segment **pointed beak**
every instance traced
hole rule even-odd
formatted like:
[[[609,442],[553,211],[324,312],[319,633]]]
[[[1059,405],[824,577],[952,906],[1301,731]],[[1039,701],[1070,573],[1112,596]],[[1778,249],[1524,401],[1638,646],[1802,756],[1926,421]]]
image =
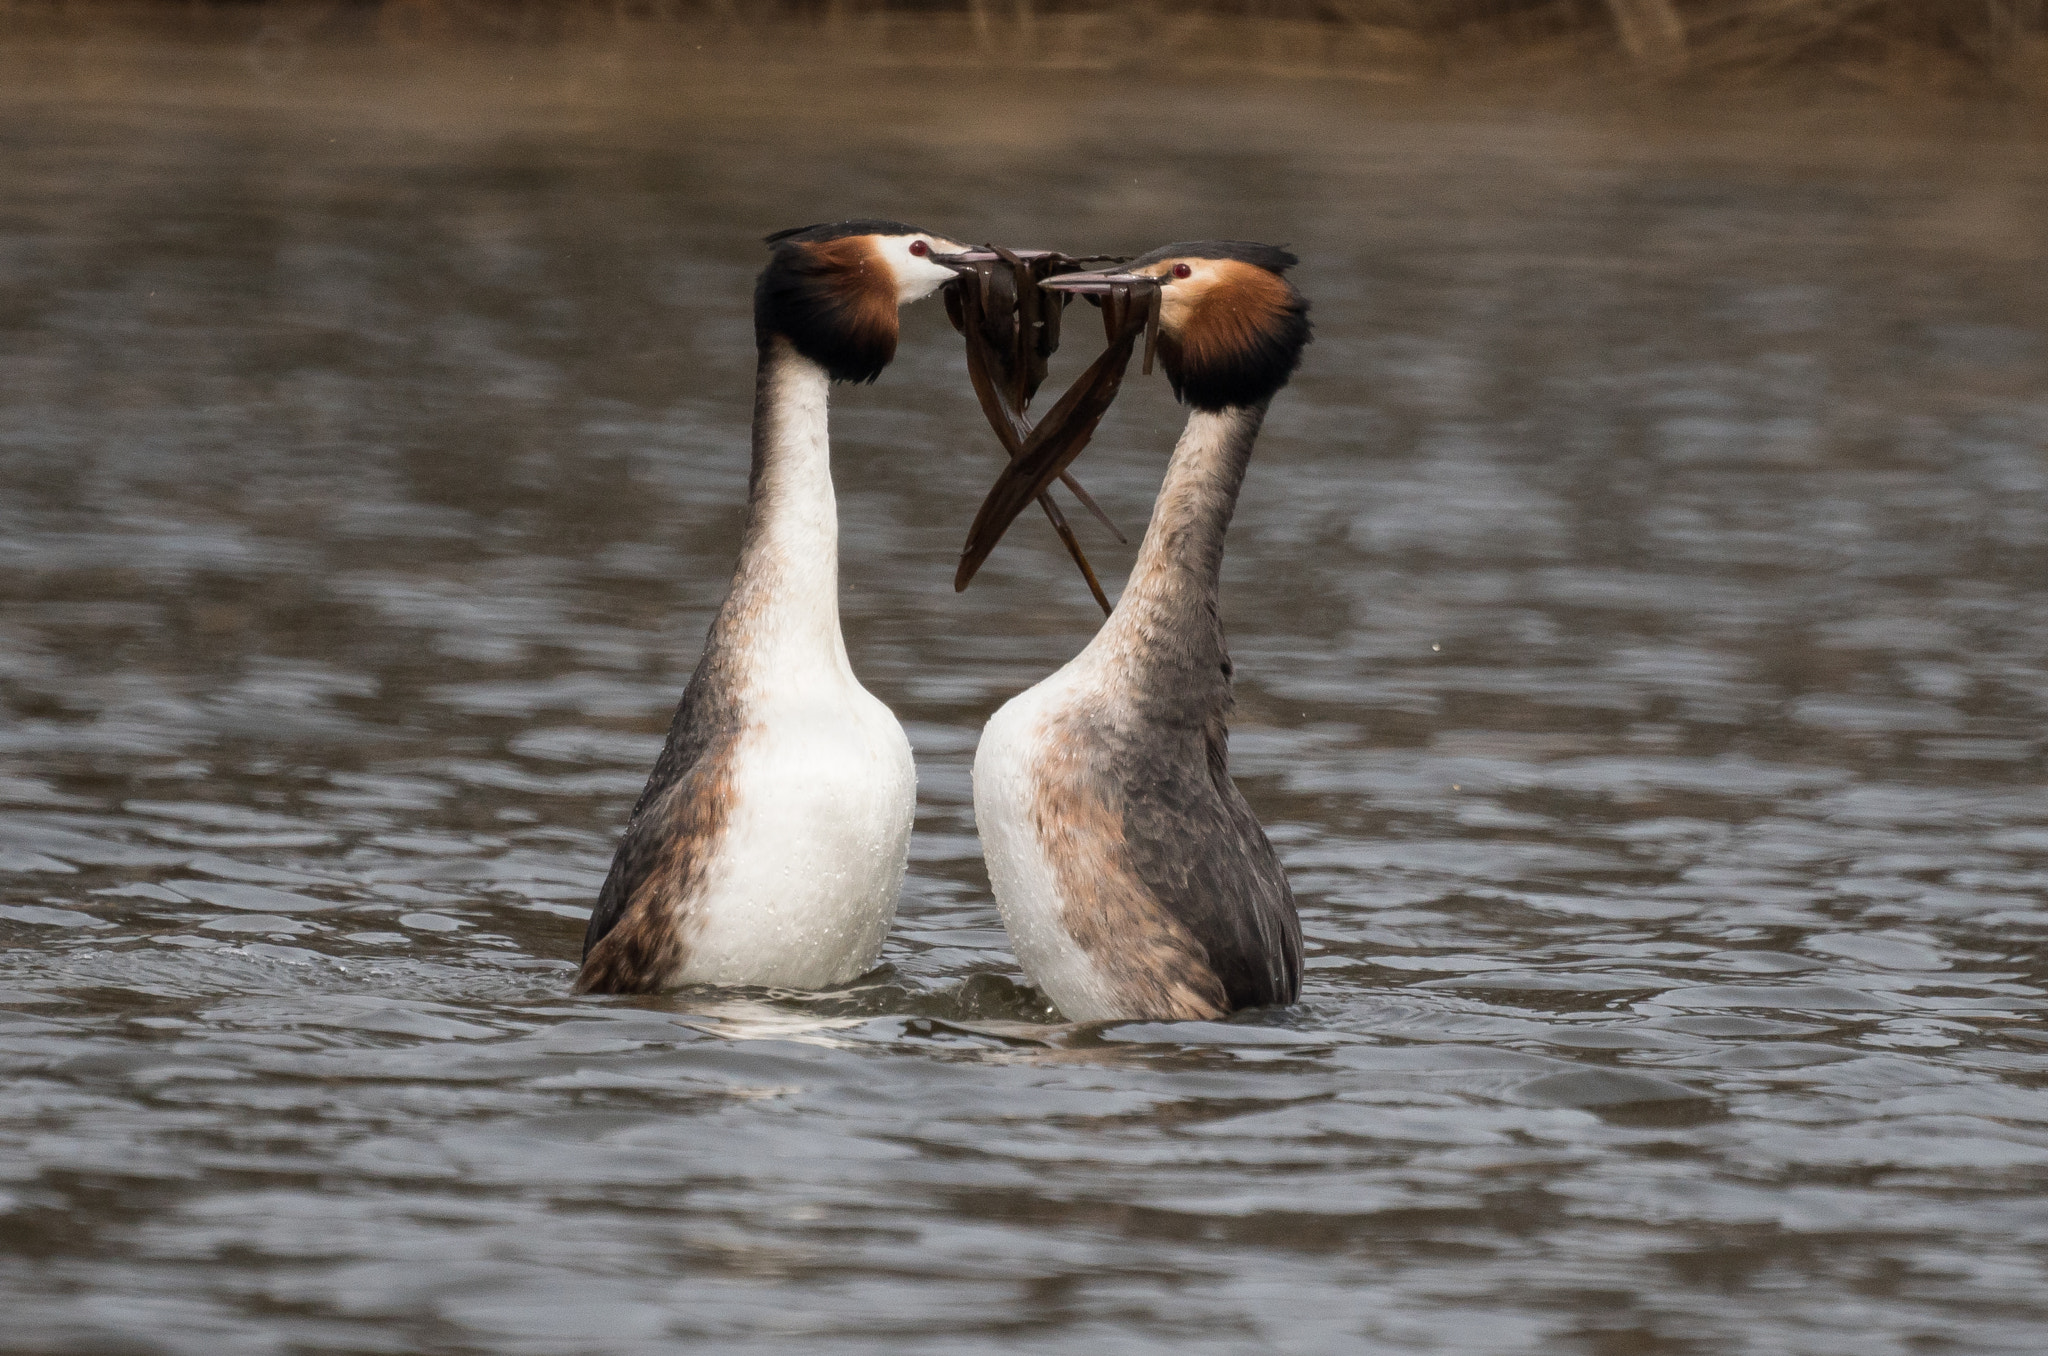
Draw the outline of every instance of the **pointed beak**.
[[[945,266],[964,276],[969,276],[977,272],[977,265],[1000,262],[1012,265],[1027,265],[1046,258],[1063,260],[1069,258],[1054,251],[1029,249],[1011,250],[990,246],[985,246],[948,253],[935,253],[929,256],[932,262]]]
[[[1067,264],[1077,262],[1074,258],[1055,251],[1032,249],[1013,250],[992,246],[983,246],[955,252],[935,253],[929,256],[932,262],[948,267],[963,275],[970,275],[977,271],[976,266],[993,262],[1002,262],[1013,266],[1030,265],[1048,259]],[[1098,260],[1106,256],[1087,256],[1091,260]]]
[[[1161,281],[1158,277],[1136,274],[1118,270],[1106,270],[1094,272],[1077,272],[1058,275],[1045,279],[1039,284],[1042,288],[1065,291],[1080,295],[1108,295],[1118,287],[1138,285],[1157,286]]]
[[[995,261],[1001,257],[990,249],[970,249],[955,253],[934,253],[929,256],[931,262],[946,267],[963,276],[974,275],[976,264]]]

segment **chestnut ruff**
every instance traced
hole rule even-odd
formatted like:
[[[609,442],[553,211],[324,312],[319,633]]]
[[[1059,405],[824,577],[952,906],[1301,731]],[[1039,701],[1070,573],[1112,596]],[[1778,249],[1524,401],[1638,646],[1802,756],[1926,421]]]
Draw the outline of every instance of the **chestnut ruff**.
[[[1212,412],[1235,406],[1249,406],[1270,398],[1289,381],[1312,334],[1308,302],[1282,274],[1299,260],[1285,249],[1253,241],[1180,241],[1143,254],[1125,266],[1130,272],[1171,276],[1173,263],[1186,260],[1210,261],[1209,277],[1199,284],[1176,281],[1166,283],[1168,303],[1178,302],[1187,312],[1186,325],[1177,332],[1160,331],[1159,356],[1176,396],[1193,408]]]
[[[771,238],[775,253],[757,283],[755,302],[756,344],[764,348],[776,334],[787,338],[799,353],[822,367],[834,382],[873,383],[893,359],[898,339],[898,297],[892,272],[871,241],[873,229],[813,239],[814,233],[834,227]],[[841,225],[886,226],[890,234],[922,234],[898,223],[845,223]]]

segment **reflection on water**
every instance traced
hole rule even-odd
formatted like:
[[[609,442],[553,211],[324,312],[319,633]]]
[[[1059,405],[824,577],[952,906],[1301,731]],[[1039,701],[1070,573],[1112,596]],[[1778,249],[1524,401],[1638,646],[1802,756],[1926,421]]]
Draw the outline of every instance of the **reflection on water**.
[[[1381,108],[1348,89],[1051,83],[995,89],[883,76],[794,103],[787,73],[677,83],[628,65],[544,68],[504,55],[265,84],[228,56],[120,51],[125,77],[16,56],[0,103],[0,1223],[8,1349],[146,1352],[1166,1351],[1627,1353],[2037,1351],[2048,1213],[2044,708],[2048,701],[2048,157],[1997,135],[1814,118],[1778,141],[1593,115]],[[1232,540],[1226,603],[1243,687],[1236,766],[1292,871],[1311,947],[1304,1004],[1221,1024],[1062,1028],[1018,976],[986,891],[971,823],[967,762],[986,713],[1079,647],[1092,609],[1048,534],[1020,531],[961,598],[950,565],[995,458],[938,308],[912,313],[897,366],[836,406],[849,640],[859,672],[906,720],[923,765],[912,873],[885,969],[848,993],[569,997],[583,918],[734,555],[750,395],[747,291],[766,229],[861,210],[1035,246],[1136,249],[1199,233],[1291,240],[1320,323],[1303,375],[1275,409]],[[1133,381],[1083,469],[1113,514],[1140,523],[1177,416],[1159,381]]]

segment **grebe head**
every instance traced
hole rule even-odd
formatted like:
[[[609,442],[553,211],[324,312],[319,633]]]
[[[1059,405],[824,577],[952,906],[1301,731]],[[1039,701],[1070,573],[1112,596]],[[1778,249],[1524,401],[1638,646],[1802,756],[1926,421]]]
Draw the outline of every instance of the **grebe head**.
[[[1148,283],[1160,287],[1159,355],[1177,397],[1194,408],[1212,411],[1266,401],[1289,381],[1311,336],[1307,299],[1282,275],[1299,260],[1286,249],[1247,241],[1196,241],[1171,244],[1144,254],[1115,271],[1067,274],[1048,279],[1042,286],[1090,296],[1108,293],[1115,284]]]
[[[1201,412],[1260,407],[1289,381],[1311,336],[1307,301],[1283,275],[1298,260],[1283,248],[1243,241],[1178,242],[1149,252],[1116,269],[1062,274],[1045,279],[1039,286],[1110,303],[1115,308],[1110,324],[1121,327],[1125,344],[1133,339],[1131,302],[1156,305],[1158,353],[1178,398]],[[1099,409],[1077,435],[1044,442],[1036,456],[1028,450],[997,478],[977,515],[955,576],[955,589],[963,589],[1017,515],[1062,472],[1084,444]]]
[[[958,276],[957,270],[934,261],[933,255],[958,253],[967,248],[956,241],[889,219],[858,219],[784,230],[766,238],[773,253],[757,284],[755,306],[757,342],[764,347],[779,334],[801,354],[819,364],[834,381],[873,382],[893,358],[898,336],[898,307],[921,298]]]

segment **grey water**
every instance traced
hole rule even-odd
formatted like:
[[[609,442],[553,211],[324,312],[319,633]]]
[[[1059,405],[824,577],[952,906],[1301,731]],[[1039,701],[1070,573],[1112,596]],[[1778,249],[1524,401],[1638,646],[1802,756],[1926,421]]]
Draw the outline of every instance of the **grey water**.
[[[751,67],[675,51],[528,52],[377,44],[310,53],[105,36],[9,51],[0,106],[0,1350],[43,1353],[1813,1353],[2039,1353],[2048,1324],[2048,793],[2048,142],[1990,113],[1411,96],[1333,81]],[[770,229],[871,212],[975,240],[1109,252],[1210,235],[1291,242],[1319,329],[1299,378],[1276,402],[1231,536],[1224,606],[1240,683],[1233,766],[1293,876],[1310,949],[1302,1004],[1218,1023],[1061,1026],[1014,965],[978,860],[967,771],[981,721],[1084,644],[1094,608],[1042,522],[1022,520],[971,591],[951,592],[952,561],[999,458],[937,303],[913,309],[884,379],[834,397],[845,622],[856,671],[906,722],[921,761],[912,867],[882,969],[843,992],[571,997],[582,923],[725,583],[739,535],[751,393],[750,285]],[[1162,378],[1133,378],[1077,473],[1135,536],[1179,422]],[[1112,588],[1133,553],[1075,515]],[[1072,319],[1056,382],[1093,352]]]

